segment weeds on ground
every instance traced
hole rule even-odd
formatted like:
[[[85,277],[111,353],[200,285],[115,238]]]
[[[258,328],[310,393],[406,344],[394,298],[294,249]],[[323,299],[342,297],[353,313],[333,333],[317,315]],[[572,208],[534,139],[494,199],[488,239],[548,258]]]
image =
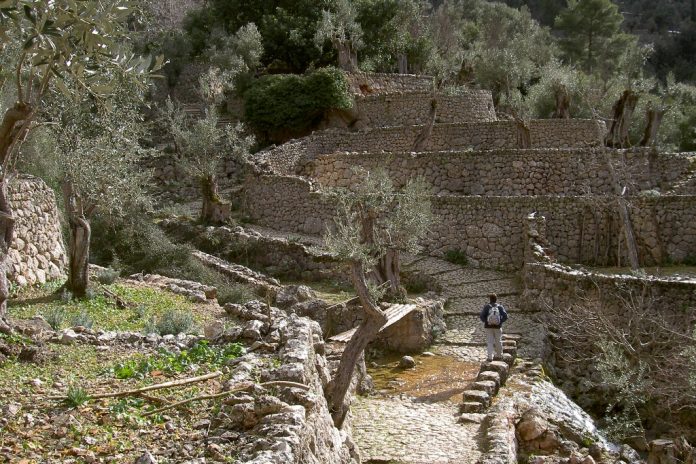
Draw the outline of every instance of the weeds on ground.
[[[235,343],[222,346],[210,346],[207,341],[201,341],[190,349],[175,353],[162,349],[158,354],[151,356],[137,356],[131,359],[116,364],[111,369],[115,377],[121,379],[137,378],[141,379],[155,372],[170,375],[186,371],[193,367],[212,369],[219,368],[227,362],[242,355],[244,350],[241,344]]]
[[[457,249],[449,250],[445,253],[445,260],[451,263],[463,266],[466,266],[468,263],[468,259],[464,251]]]

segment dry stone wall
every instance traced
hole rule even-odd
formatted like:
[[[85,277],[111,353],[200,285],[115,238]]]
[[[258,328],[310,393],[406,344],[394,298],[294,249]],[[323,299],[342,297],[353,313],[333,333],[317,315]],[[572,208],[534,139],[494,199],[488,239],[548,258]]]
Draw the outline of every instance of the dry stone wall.
[[[422,176],[431,185],[434,194],[488,195],[501,196],[556,195],[607,194],[614,192],[604,160],[605,152],[601,149],[538,149],[534,150],[503,150],[421,153],[340,153],[318,157],[303,169],[302,174],[317,181],[322,187],[349,187],[358,183],[362,177],[361,170],[386,169],[390,177],[397,187],[401,187],[413,176]],[[657,153],[648,149],[630,151],[611,151],[613,163],[622,165],[634,190],[664,189],[688,173],[694,154]]]
[[[547,235],[553,255],[561,262],[588,263],[610,265],[626,262],[625,246],[621,245],[622,232],[615,204],[610,197],[564,197],[558,196],[494,197],[439,195],[432,197],[433,212],[438,216],[423,243],[426,252],[438,256],[450,250],[462,250],[471,264],[485,267],[520,268],[524,262],[526,239],[526,218],[529,213],[536,212],[547,217]],[[247,210],[253,220],[260,225],[290,232],[321,234],[331,223],[336,210],[329,197],[314,190],[307,180],[294,176],[258,175],[250,178],[246,184]],[[643,265],[659,264],[668,259],[680,261],[696,256],[696,226],[690,218],[696,217],[696,198],[689,196],[667,196],[663,197],[635,197],[631,202],[631,213]]]
[[[429,124],[431,107],[433,99],[432,93],[426,92],[413,93],[399,93],[383,95],[372,95],[361,97],[356,97],[354,109],[359,116],[360,123],[368,127],[403,126]],[[491,93],[487,91],[472,90],[459,95],[440,95],[436,98],[437,106],[436,123],[475,122],[487,122],[497,120]]]
[[[310,159],[319,155],[340,152],[412,152],[416,138],[424,131],[424,126],[403,126],[385,128],[371,129],[355,132],[325,131],[314,134],[307,138],[306,156]],[[510,149],[519,148],[517,131],[514,121],[492,121],[488,122],[446,124],[438,124],[434,126],[432,133],[422,151],[478,150],[491,149]],[[531,148],[562,148],[599,146],[605,132],[605,126],[603,122],[592,120],[559,120],[538,120],[530,121]]]
[[[394,93],[413,92],[423,92],[432,90],[433,86],[433,80],[431,76],[402,74],[380,73],[350,73],[346,75],[348,82],[350,92],[356,95],[381,95]]]
[[[10,264],[8,275],[9,280],[19,286],[36,284],[63,277],[67,261],[66,253],[63,241],[60,222],[54,192],[41,179],[30,176],[21,176],[11,183],[9,191],[10,203],[14,211],[15,219],[15,236],[9,251]]]

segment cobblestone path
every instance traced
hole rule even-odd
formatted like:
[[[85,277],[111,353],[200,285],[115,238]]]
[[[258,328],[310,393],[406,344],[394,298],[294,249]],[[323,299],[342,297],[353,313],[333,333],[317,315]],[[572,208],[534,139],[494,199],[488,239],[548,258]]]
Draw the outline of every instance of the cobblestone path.
[[[405,396],[359,398],[352,406],[354,436],[365,462],[390,462],[402,464],[474,464],[481,455],[480,443],[481,425],[473,423],[457,424],[458,404],[448,401],[426,403]],[[432,349],[438,355],[450,356],[465,362],[477,363],[485,359],[485,340],[478,314],[489,293],[494,292],[499,295],[499,300],[510,312],[510,322],[506,328],[508,333],[519,333],[522,337],[520,347],[522,356],[534,355],[541,345],[541,332],[532,315],[520,311],[517,305],[518,285],[515,274],[489,270],[480,270],[462,267],[439,259],[427,257],[410,257],[404,261],[404,270],[415,269],[428,275],[440,285],[443,296],[447,297],[446,313],[447,331]]]

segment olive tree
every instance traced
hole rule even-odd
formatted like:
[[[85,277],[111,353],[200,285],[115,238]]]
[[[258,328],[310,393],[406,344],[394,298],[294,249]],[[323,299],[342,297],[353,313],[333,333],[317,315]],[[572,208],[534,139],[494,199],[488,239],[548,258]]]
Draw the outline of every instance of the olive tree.
[[[357,21],[357,9],[351,0],[336,0],[333,10],[322,10],[322,16],[318,23],[315,38],[316,44],[321,48],[326,41],[330,42],[338,54],[339,67],[344,70],[350,72],[357,71],[358,67],[357,56],[357,52],[363,45],[363,33],[362,29]]]
[[[8,250],[14,235],[14,218],[8,195],[8,187],[23,142],[41,116],[48,95],[60,95],[68,100],[78,92],[86,92],[97,98],[111,91],[109,70],[120,69],[129,74],[145,76],[162,62],[140,59],[121,44],[128,36],[127,21],[133,10],[133,3],[127,0],[106,0],[97,2],[65,0],[2,0],[0,4],[0,52],[4,55],[2,62],[11,62],[12,72],[8,78],[16,91],[15,102],[5,109],[0,126],[0,321],[5,319],[8,294],[7,271]]]
[[[202,196],[201,221],[207,223],[222,223],[229,215],[229,206],[220,198],[218,188],[218,171],[223,162],[230,157],[240,160],[247,156],[254,141],[253,137],[245,135],[243,124],[220,124],[214,104],[207,107],[204,117],[192,119],[181,109],[176,107],[172,101],[168,99],[164,115],[165,123],[173,138],[176,152],[179,156],[178,161],[185,171],[198,182]],[[208,88],[218,88],[218,85],[207,83]]]
[[[385,172],[381,170],[365,173],[365,180],[353,190],[335,190],[333,194],[337,205],[337,214],[334,220],[334,227],[325,233],[325,245],[332,254],[350,265],[352,283],[359,298],[363,313],[362,321],[342,353],[339,368],[327,391],[334,422],[339,428],[343,422],[348,406],[345,401],[355,367],[368,343],[373,340],[387,320],[384,313],[377,304],[378,299],[385,294],[392,299],[403,299],[406,293],[400,283],[400,253],[405,251],[414,253],[419,250],[419,241],[427,232],[433,220],[428,185],[421,179],[411,179],[401,192],[397,192]]]

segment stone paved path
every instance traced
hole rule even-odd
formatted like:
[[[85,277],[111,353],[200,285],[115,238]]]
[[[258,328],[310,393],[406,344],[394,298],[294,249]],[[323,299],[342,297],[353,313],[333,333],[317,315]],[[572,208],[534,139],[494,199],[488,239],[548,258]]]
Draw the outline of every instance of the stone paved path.
[[[352,407],[354,436],[365,462],[393,462],[403,464],[474,464],[480,456],[480,424],[457,424],[458,405],[454,402],[423,403],[400,397],[384,398],[368,397],[358,399]],[[541,332],[532,315],[521,312],[517,305],[519,286],[515,274],[489,270],[480,270],[458,266],[439,259],[427,257],[407,257],[404,264],[404,270],[415,269],[430,276],[441,287],[443,296],[447,297],[446,316],[448,330],[432,349],[438,354],[453,357],[466,362],[477,363],[485,359],[485,340],[478,314],[481,307],[487,300],[487,293],[494,292],[499,295],[499,300],[510,310],[510,323],[506,330],[511,333],[520,333],[523,337],[520,343],[521,355],[530,355],[540,347]],[[526,344],[528,353],[523,352]]]
[[[361,398],[353,403],[351,410],[354,416],[353,429],[354,438],[357,442],[364,461],[397,462],[411,464],[474,464],[481,455],[478,445],[480,424],[457,424],[455,414],[457,407],[452,403],[418,404],[408,400]]]

